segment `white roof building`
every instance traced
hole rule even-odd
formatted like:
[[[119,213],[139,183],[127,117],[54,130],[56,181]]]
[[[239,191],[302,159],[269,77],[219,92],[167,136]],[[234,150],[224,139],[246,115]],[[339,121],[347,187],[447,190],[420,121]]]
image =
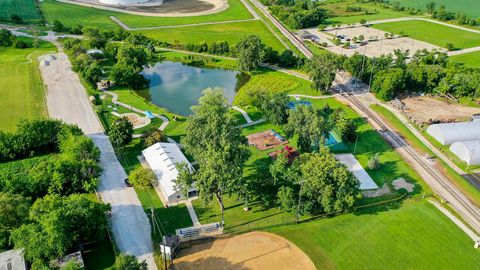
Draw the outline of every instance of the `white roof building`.
[[[27,269],[25,259],[24,261],[23,255],[21,250],[9,250],[4,252],[0,253],[0,270],[25,270]]]
[[[469,165],[480,165],[480,140],[478,141],[468,141],[456,142],[451,145],[449,149],[453,153],[460,159],[465,162]]]
[[[167,203],[172,203],[184,199],[184,197],[181,192],[175,189],[175,181],[178,175],[178,170],[176,165],[183,162],[187,164],[192,172],[193,168],[187,159],[181,151],[177,144],[173,143],[157,143],[141,151],[152,171],[155,173],[158,180],[158,185]],[[192,187],[189,191],[189,196],[196,196],[196,189]]]
[[[358,187],[362,190],[367,190],[378,189],[378,186],[361,165],[355,157],[351,154],[336,154],[335,157],[340,163],[344,164],[351,173],[358,179],[360,183],[360,187]]]
[[[473,141],[480,140],[480,121],[472,121],[470,122],[449,123],[443,124],[436,124],[428,126],[427,133],[429,134],[439,142],[443,145],[450,145],[455,142],[468,141]]]

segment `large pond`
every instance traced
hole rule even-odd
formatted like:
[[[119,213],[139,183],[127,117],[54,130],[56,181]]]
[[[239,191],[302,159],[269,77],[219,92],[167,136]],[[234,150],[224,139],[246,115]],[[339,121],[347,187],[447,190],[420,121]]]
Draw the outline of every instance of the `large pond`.
[[[186,116],[190,115],[191,111],[190,107],[196,104],[201,96],[203,90],[210,87],[212,88],[216,87],[224,89],[224,95],[228,98],[229,102],[232,102],[236,92],[248,79],[248,75],[237,71],[221,69],[189,66],[181,63],[165,61],[156,64],[152,67],[146,68],[142,73],[144,77],[150,80],[150,88],[148,92],[143,91],[142,95],[156,105],[165,108],[174,113]]]

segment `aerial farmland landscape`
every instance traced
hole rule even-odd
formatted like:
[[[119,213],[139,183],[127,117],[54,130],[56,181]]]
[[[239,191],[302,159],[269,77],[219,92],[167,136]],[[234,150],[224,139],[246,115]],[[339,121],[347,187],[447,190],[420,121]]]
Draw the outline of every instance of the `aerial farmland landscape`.
[[[0,270],[78,269],[93,270],[189,270],[412,269],[480,269],[480,0],[33,0],[0,0]]]

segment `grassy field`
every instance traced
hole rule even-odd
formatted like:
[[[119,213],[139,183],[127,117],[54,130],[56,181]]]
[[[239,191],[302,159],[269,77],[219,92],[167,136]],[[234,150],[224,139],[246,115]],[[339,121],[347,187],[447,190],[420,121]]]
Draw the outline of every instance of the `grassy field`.
[[[461,12],[466,14],[471,17],[476,18],[480,17],[480,2],[476,0],[435,0],[437,10],[441,5],[445,5],[447,11],[452,12]],[[426,10],[426,4],[432,1],[430,0],[399,0],[400,4],[404,6],[418,8],[422,10]]]
[[[230,20],[245,19],[253,18],[252,16],[239,0],[228,0],[229,6],[227,10],[214,14],[201,16],[183,17],[156,17],[140,16],[104,10],[85,7],[77,5],[61,3],[54,0],[44,0],[41,4],[41,8],[45,18],[48,22],[52,22],[58,20],[69,26],[74,26],[79,24],[84,26],[88,25],[95,26],[102,28],[114,28],[119,26],[111,20],[108,16],[115,16],[123,22],[133,28],[142,27],[190,24],[194,23],[215,22]]]
[[[476,52],[466,53],[464,54],[452,56],[449,58],[451,62],[462,63],[464,63],[466,67],[480,68],[480,52],[478,51]]]
[[[164,41],[174,44],[178,42],[181,44],[190,43],[199,43],[203,41],[210,43],[214,41],[228,41],[230,45],[236,44],[242,37],[254,34],[258,35],[265,44],[280,52],[286,49],[285,47],[263,23],[257,19],[256,21],[250,21],[230,23],[209,25],[192,26],[177,28],[170,28],[151,30],[146,30],[140,31],[146,36],[157,40]]]
[[[35,0],[0,0],[0,21],[5,20],[9,21],[12,15],[19,15],[23,20],[28,22],[37,21],[41,20],[41,15]]]
[[[476,269],[480,263],[480,252],[472,247],[473,241],[452,222],[432,205],[424,200],[420,201],[410,200],[396,207],[382,207],[370,208],[360,212],[342,215],[337,217],[300,224],[274,228],[269,231],[280,235],[293,242],[307,254],[318,269]]]
[[[326,2],[323,6],[327,11],[328,17],[329,15],[328,23],[333,24],[344,24],[359,23],[362,18],[368,21],[401,17],[410,16],[403,12],[394,11],[391,9],[384,8],[378,5],[371,3],[359,3],[355,1],[350,1],[332,1]],[[348,12],[346,8],[350,6],[360,7],[363,10],[356,12]],[[366,11],[368,11],[368,15],[367,16]]]
[[[430,22],[413,20],[411,21],[406,21],[376,24],[372,27],[388,32],[393,32],[396,34],[403,33],[414,39],[426,42],[442,47],[446,47],[447,42],[453,44],[456,48],[461,49],[480,46],[480,34],[470,32],[446,26]]]
[[[0,107],[2,111],[0,115],[0,130],[7,131],[12,131],[16,129],[16,126],[21,119],[31,119],[46,116],[46,109],[44,99],[44,90],[36,59],[40,55],[51,51],[55,51],[55,47],[49,43],[41,43],[40,48],[19,49],[0,47]],[[31,45],[31,40],[23,39],[27,42]]]
[[[418,151],[429,155],[435,158],[435,154],[426,146],[392,113],[385,108],[379,105],[375,105],[371,107],[374,110],[385,120],[404,138]],[[464,191],[471,200],[476,202],[480,205],[480,192],[473,186],[446,164],[446,163],[439,159],[437,161],[442,169],[444,174],[448,176],[460,189]],[[429,134],[424,133],[425,136]]]

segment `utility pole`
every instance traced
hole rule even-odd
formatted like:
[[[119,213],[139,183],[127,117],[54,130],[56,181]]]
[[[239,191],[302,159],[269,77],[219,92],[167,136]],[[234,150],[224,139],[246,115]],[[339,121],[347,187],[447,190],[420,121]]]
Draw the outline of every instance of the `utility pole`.
[[[299,199],[298,203],[297,212],[296,222],[298,225],[300,218],[300,210],[301,200],[302,190],[303,184],[305,180],[301,180],[300,182]]]
[[[154,225],[154,235],[155,233],[155,229],[157,226],[157,231],[159,231],[159,233],[162,239],[163,253],[164,264],[165,270],[168,270],[168,268],[166,256],[166,234],[164,230],[159,230],[158,225],[153,207],[150,208],[152,219],[152,221]],[[162,231],[163,231],[164,236],[162,236]]]

